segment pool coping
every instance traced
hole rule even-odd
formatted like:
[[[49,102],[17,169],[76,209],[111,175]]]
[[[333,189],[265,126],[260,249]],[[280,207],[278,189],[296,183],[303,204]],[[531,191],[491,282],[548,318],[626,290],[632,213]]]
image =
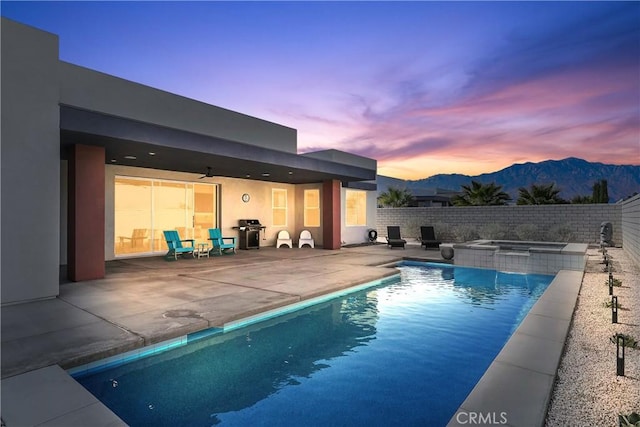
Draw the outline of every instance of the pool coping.
[[[585,272],[572,270],[561,270],[535,304],[465,400],[452,417],[446,426],[451,427],[473,424],[477,425],[534,426],[544,426],[548,407],[575,308]]]
[[[282,316],[338,298],[352,293],[398,281],[400,277],[400,272],[367,282],[306,299],[227,322],[221,327],[213,327],[191,333],[136,349],[67,369],[66,372],[74,378],[79,377],[132,362],[138,359],[154,356],[173,349],[187,345],[195,341],[215,335],[223,334],[254,324]]]

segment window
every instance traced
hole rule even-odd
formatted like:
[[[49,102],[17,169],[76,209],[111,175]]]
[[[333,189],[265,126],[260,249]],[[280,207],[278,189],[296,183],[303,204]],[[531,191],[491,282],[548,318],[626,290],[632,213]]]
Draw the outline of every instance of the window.
[[[366,210],[367,206],[366,199],[366,191],[346,190],[346,226],[367,226]]]
[[[318,189],[310,189],[308,190],[304,190],[304,227],[320,227],[320,193]]]
[[[115,178],[114,220],[115,238],[114,242],[116,255],[151,252],[153,240],[151,235],[152,227],[152,180]]]
[[[272,189],[272,220],[273,226],[278,227],[282,227],[287,226],[287,189]]]
[[[162,231],[176,229],[182,239],[194,239],[200,242],[208,242],[208,228],[217,227],[217,185],[125,177],[116,176],[114,196],[115,209],[114,216],[114,255],[123,255],[141,253],[165,252],[167,248]]]

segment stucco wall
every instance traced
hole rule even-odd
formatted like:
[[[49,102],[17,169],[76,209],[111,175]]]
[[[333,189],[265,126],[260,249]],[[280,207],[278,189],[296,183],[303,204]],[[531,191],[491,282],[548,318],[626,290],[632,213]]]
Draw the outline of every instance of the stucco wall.
[[[558,233],[563,239],[578,243],[599,243],[600,223],[605,222],[612,222],[614,244],[622,245],[622,233],[621,220],[622,206],[615,204],[567,204],[565,205],[458,207],[392,208],[378,208],[377,213],[377,227],[379,236],[385,236],[387,225],[400,225],[403,236],[411,238],[419,236],[419,225],[434,225],[439,234],[438,238],[447,241],[462,240],[455,237],[456,232],[471,233],[475,230],[483,238],[499,238],[491,236],[485,237],[483,233],[506,233],[500,238],[519,239],[517,233],[528,232],[535,235],[523,240],[555,240],[550,234]]]
[[[1,61],[2,65],[1,82],[1,204],[2,208],[1,231],[1,303],[5,304],[56,296],[58,292],[60,196],[60,166],[58,88],[57,66],[58,62],[58,40],[57,36],[2,18],[1,25]]]
[[[60,62],[60,102],[63,104],[174,128],[291,153],[297,153],[297,130],[260,119],[163,91],[65,62]]]
[[[622,218],[622,230],[623,248],[626,254],[640,267],[640,195],[636,195],[636,196],[622,203],[621,202]]]
[[[343,244],[358,244],[368,242],[368,230],[376,228],[377,192],[373,191],[367,191],[367,226],[346,226],[345,210],[344,207],[346,203],[346,188],[341,188],[341,204],[342,208],[341,227],[341,238]]]
[[[304,153],[303,156],[325,160],[328,160],[333,162],[351,165],[373,170],[377,170],[377,160],[334,149],[328,149],[314,152]]]

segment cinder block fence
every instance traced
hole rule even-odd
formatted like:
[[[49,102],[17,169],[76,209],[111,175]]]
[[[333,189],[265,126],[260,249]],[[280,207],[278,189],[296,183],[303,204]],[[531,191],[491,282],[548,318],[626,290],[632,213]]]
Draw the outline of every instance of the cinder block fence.
[[[626,253],[633,259],[635,264],[640,267],[640,194],[622,203],[622,210],[621,214],[622,218],[622,232],[623,248]]]
[[[633,258],[636,263],[640,265],[640,194],[627,200],[614,204],[579,204],[500,206],[456,207],[377,208],[377,230],[380,237],[385,237],[387,225],[400,225],[402,236],[409,239],[419,237],[419,226],[424,225],[434,225],[438,239],[446,242],[458,242],[481,238],[491,239],[561,241],[595,244],[600,243],[600,227],[602,222],[610,222],[613,227],[613,241],[616,246],[621,246]]]

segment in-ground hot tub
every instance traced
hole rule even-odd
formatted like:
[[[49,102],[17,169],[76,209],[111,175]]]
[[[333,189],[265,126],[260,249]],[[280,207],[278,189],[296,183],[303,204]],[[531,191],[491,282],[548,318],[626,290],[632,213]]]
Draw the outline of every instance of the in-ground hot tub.
[[[583,271],[587,260],[587,244],[555,242],[516,241],[504,240],[476,240],[464,243],[452,245],[455,255],[453,264],[475,267],[495,269],[499,271],[539,274],[555,274],[561,270],[572,270]]]

